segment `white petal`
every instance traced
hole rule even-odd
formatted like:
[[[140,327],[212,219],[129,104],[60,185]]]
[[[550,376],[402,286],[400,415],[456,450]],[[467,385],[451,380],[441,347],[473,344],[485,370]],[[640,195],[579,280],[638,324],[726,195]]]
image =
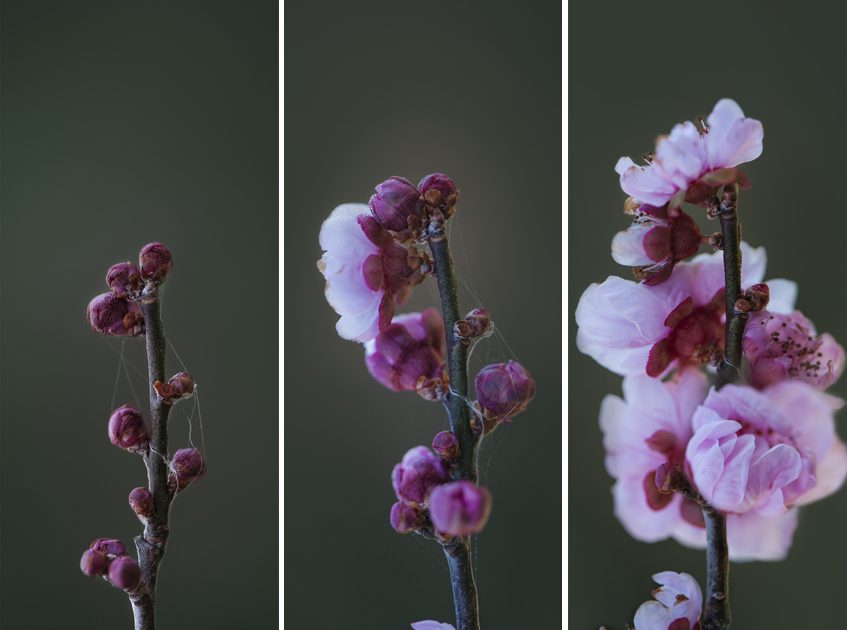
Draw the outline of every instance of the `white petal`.
[[[650,223],[635,223],[626,229],[617,233],[613,239],[611,246],[612,258],[619,264],[633,267],[638,266],[651,265],[657,263],[647,255],[644,246],[644,238],[647,233],[656,226]]]
[[[798,286],[796,282],[784,279],[773,279],[765,281],[769,288],[769,301],[767,306],[767,310],[774,313],[789,315],[795,310],[798,292]]]

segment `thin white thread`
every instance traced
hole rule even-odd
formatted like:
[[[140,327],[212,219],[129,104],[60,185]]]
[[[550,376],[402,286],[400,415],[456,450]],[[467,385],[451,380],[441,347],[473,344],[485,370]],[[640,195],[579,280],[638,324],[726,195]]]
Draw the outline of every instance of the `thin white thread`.
[[[124,369],[125,376],[128,383],[134,399],[136,403],[136,407],[140,409],[141,405],[140,400],[132,383],[132,380],[129,373],[126,360],[121,356],[121,363]]]
[[[97,337],[103,341],[111,350],[117,354],[121,354],[107,339],[105,336],[97,334]],[[148,376],[140,370],[134,365],[126,359],[125,359],[131,368],[140,376],[147,381]],[[125,342],[126,338],[121,341]]]
[[[124,350],[125,340],[122,340],[121,346],[120,357],[115,377],[112,396],[109,410],[111,414],[111,412],[115,407],[117,392],[119,381],[122,370],[123,358],[123,354]]]

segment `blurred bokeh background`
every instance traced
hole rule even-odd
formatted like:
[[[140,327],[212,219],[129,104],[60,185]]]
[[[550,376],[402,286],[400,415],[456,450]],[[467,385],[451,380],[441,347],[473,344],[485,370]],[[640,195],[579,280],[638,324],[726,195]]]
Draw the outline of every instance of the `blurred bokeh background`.
[[[126,503],[129,490],[146,482],[142,461],[109,445],[106,428],[122,343],[93,334],[83,317],[88,300],[105,289],[105,271],[111,263],[134,258],[145,242],[160,239],[172,249],[176,266],[164,286],[164,320],[167,334],[198,384],[209,474],[179,497],[172,512],[172,536],[159,577],[158,628],[273,628],[277,618],[277,511],[278,507],[277,276],[278,175],[277,166],[277,3],[269,1],[124,3],[99,0],[29,2],[5,0],[2,4],[2,204],[0,218],[0,363],[3,369],[0,413],[0,626],[5,630],[63,628],[129,629],[132,619],[127,596],[102,582],[84,577],[78,569],[81,553],[96,536],[118,537],[128,543],[141,527]],[[114,404],[135,403],[134,387],[146,411],[145,382],[134,370],[147,371],[142,340],[129,339],[124,347],[130,381],[120,380]],[[188,445],[191,401],[178,404],[171,415],[171,449]],[[200,413],[194,413],[192,439],[200,446]],[[180,362],[169,352],[168,371],[180,371]]]
[[[495,497],[491,521],[477,541],[478,584],[484,628],[561,628],[561,480],[561,179],[560,7],[558,3],[392,2],[385,0],[330,4],[300,0],[286,3],[285,146],[285,447],[284,474],[286,542],[285,622],[295,628],[403,628],[417,619],[454,620],[448,571],[439,546],[411,535],[399,536],[388,525],[388,511],[394,499],[389,472],[409,447],[430,443],[434,434],[448,426],[444,409],[411,393],[392,393],[374,381],[365,370],[362,346],[340,339],[333,330],[337,317],[323,298],[323,279],[317,269],[319,226],[337,204],[367,201],[374,185],[395,173],[416,181],[433,170],[449,173],[462,191],[457,214],[451,220],[450,237],[461,282],[461,309],[487,306],[502,333],[479,344],[472,357],[472,367],[516,357],[536,378],[539,392],[527,411],[486,440],[481,450],[482,478]],[[439,303],[434,281],[426,280],[403,310],[416,310]]]
[[[569,618],[571,628],[622,628],[654,586],[649,576],[660,570],[688,571],[704,584],[705,553],[669,542],[647,545],[631,539],[612,514],[611,480],[605,472],[597,412],[606,393],[620,393],[620,379],[575,350],[573,311],[584,288],[613,274],[625,276],[629,271],[616,265],[608,255],[612,234],[627,225],[614,164],[620,155],[639,156],[653,148],[656,134],[667,133],[674,123],[707,114],[720,97],[734,97],[747,114],[764,122],[764,155],[745,168],[754,187],[741,195],[740,209],[746,241],[768,247],[768,277],[788,277],[799,282],[799,307],[823,330],[847,342],[847,214],[845,210],[847,50],[844,43],[847,12],[843,3],[815,4],[815,8],[778,2],[715,2],[704,5],[661,0],[647,3],[575,3],[570,10],[569,183],[569,426]],[[839,628],[847,626],[847,490],[839,493],[802,510],[791,554],[784,562],[733,564],[731,571],[733,628]],[[847,380],[842,378],[832,392],[845,397]],[[838,415],[840,435],[846,435],[847,414]]]

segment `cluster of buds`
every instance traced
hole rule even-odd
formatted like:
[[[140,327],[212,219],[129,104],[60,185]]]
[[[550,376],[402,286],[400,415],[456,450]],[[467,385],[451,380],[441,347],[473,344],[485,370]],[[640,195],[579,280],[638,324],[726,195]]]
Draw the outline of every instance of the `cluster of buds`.
[[[80,566],[82,572],[91,577],[101,576],[114,586],[130,593],[138,588],[141,582],[141,570],[136,560],[127,554],[126,547],[123,542],[117,539],[98,538],[94,540],[81,557]]]
[[[449,481],[451,468],[461,455],[457,437],[451,432],[445,431],[436,435],[432,444],[435,454],[423,445],[409,450],[392,472],[392,483],[398,500],[392,507],[390,513],[390,523],[399,534],[420,531],[433,532],[442,539],[473,534],[481,531],[487,522],[491,507],[491,497],[489,491],[469,481]]]
[[[372,213],[383,227],[393,232],[399,240],[421,240],[431,215],[436,211],[444,219],[448,219],[454,213],[459,191],[450,177],[442,173],[435,173],[425,176],[416,187],[404,177],[394,176],[376,186],[375,191],[368,203]]]
[[[189,398],[193,395],[195,386],[192,376],[186,372],[179,372],[170,378],[166,384],[159,381],[154,381],[154,389],[165,404],[171,404],[176,401],[185,398]]]
[[[138,336],[144,334],[144,320],[139,302],[142,298],[145,281],[161,283],[173,266],[171,253],[163,244],[154,242],[146,245],[141,249],[139,256],[139,267],[128,261],[114,264],[107,270],[106,281],[110,291],[96,296],[89,302],[86,311],[86,317],[93,330],[102,334],[112,336]]]

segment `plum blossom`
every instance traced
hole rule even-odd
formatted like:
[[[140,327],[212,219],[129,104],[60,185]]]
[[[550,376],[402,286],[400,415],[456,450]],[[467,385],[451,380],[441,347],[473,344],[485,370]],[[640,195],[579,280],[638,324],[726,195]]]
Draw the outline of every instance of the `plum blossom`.
[[[724,274],[721,252],[703,254],[677,265],[671,277],[665,283],[652,287],[610,275],[602,284],[590,284],[580,299],[575,315],[579,328],[576,340],[578,349],[608,369],[620,375],[647,374],[654,377],[664,374],[670,368],[713,361],[723,353],[725,312],[724,297]],[[765,248],[753,248],[742,242],[742,287],[762,282],[766,264]],[[794,294],[791,283],[779,280],[770,289],[777,306],[781,304],[779,293]]]
[[[411,627],[415,630],[456,630],[451,624],[439,622],[432,620],[422,620],[424,621],[412,622]]]
[[[600,425],[604,435],[607,471],[616,480],[613,489],[614,513],[630,535],[643,542],[654,542],[671,537],[688,547],[705,548],[706,540],[702,511],[696,502],[679,494],[664,494],[658,491],[655,479],[657,468],[663,465],[679,469],[684,466],[685,447],[692,435],[691,418],[706,395],[708,384],[705,374],[689,367],[665,382],[642,375],[626,377],[623,382],[624,399],[609,394],[603,401],[600,412]],[[778,560],[784,558],[790,546],[797,523],[797,509],[776,517],[764,517],[754,512],[727,515],[727,533],[730,558],[734,561],[763,560]]]
[[[335,209],[322,225],[319,240],[324,253],[317,265],[326,280],[326,296],[329,303],[341,317],[336,326],[338,334],[346,339],[362,342],[368,341],[390,325],[396,306],[406,301],[412,286],[422,281],[427,268],[423,255],[413,248],[408,249],[397,243],[370,213],[365,204],[343,204]]]
[[[736,181],[741,177],[734,167],[758,158],[762,151],[763,129],[760,121],[747,118],[737,103],[730,99],[721,99],[715,106],[702,129],[689,121],[674,126],[669,135],[660,137],[657,143],[655,155],[646,166],[638,166],[629,157],[621,157],[615,166],[623,190],[640,203],[660,207],[675,198],[673,205],[678,207],[683,198],[691,203],[702,203],[712,196],[716,187]]]
[[[841,375],[845,366],[845,351],[830,334],[817,334],[814,325],[799,310],[789,314],[774,313],[769,310],[751,314],[745,328],[743,347],[744,354],[749,364],[749,378],[752,385],[758,388],[783,380],[794,378],[804,381],[822,390],[832,385]]]
[[[465,536],[480,532],[487,522],[490,514],[492,502],[490,492],[485,488],[480,487],[469,481],[455,481],[436,487],[432,492],[430,499],[430,517],[435,528],[441,533],[451,536]]]
[[[394,317],[391,324],[374,338],[365,343],[365,358],[367,367],[372,376],[383,385],[395,391],[415,391],[419,386],[431,381],[443,378],[445,363],[446,345],[445,328],[441,314],[435,308],[427,308],[422,312],[399,315]]]
[[[702,609],[702,592],[696,580],[690,574],[665,571],[653,575],[652,579],[661,586],[653,592],[654,600],[643,603],[638,609],[634,618],[635,630],[698,630],[700,626],[700,617]]]
[[[424,446],[418,446],[409,450],[394,468],[391,477],[393,486],[398,499],[407,503],[424,504],[435,487],[446,482],[448,478],[447,470],[441,458]]]
[[[834,412],[844,404],[842,400],[820,392],[806,383],[797,380],[777,382],[761,391],[743,385],[727,385],[719,391],[712,389],[692,418],[693,435],[686,448],[686,460],[691,472],[691,478],[702,497],[712,506],[723,511],[742,514],[751,511],[767,516],[783,515],[790,507],[815,501],[837,490],[847,474],[847,451],[835,432]]]
[[[613,259],[620,264],[634,267],[636,275],[648,285],[659,284],[669,277],[675,264],[692,256],[698,252],[702,242],[700,228],[694,220],[683,211],[669,212],[668,204],[658,208],[644,204],[635,213],[633,224],[625,230],[617,233],[612,242],[611,247]]]

